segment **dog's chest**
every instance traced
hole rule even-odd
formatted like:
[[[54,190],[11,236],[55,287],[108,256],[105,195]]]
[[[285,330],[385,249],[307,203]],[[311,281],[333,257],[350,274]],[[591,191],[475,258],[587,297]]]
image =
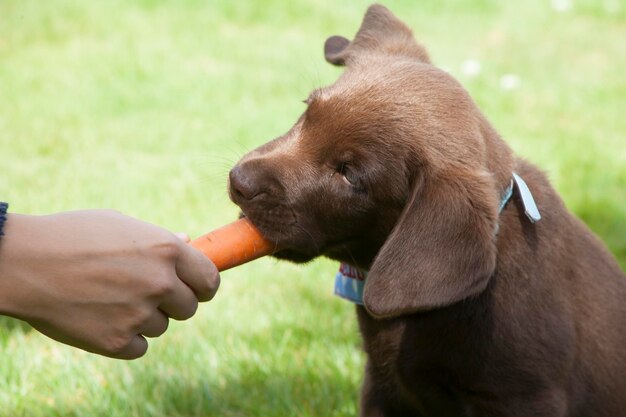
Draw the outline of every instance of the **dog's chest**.
[[[472,408],[468,393],[472,388],[467,385],[468,381],[478,382],[478,368],[468,356],[481,356],[480,345],[473,342],[477,336],[469,323],[447,323],[447,317],[429,317],[422,321],[417,317],[404,317],[387,320],[375,320],[360,306],[357,310],[365,351],[368,357],[368,376],[379,391],[396,393],[398,400],[406,401],[408,407],[426,415],[431,415],[433,411],[442,416],[472,416]]]

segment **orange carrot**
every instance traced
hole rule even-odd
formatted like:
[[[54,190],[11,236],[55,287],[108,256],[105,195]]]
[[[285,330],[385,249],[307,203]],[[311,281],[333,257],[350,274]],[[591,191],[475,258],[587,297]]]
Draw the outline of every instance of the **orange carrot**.
[[[192,241],[191,245],[206,255],[216,266],[219,271],[223,271],[272,253],[277,249],[275,244],[264,238],[256,227],[245,217],[206,234]]]

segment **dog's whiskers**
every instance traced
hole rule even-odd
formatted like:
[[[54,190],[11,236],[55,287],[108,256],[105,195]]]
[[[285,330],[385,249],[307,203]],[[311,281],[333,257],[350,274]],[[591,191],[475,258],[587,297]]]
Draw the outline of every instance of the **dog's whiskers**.
[[[346,252],[352,261],[352,265],[356,267],[358,267],[360,266],[353,255],[348,245],[342,245],[342,247]]]
[[[320,249],[312,234],[307,230],[303,227],[302,227],[297,221],[293,223],[294,226],[305,233],[310,239],[313,244],[315,251],[316,254],[320,254]]]

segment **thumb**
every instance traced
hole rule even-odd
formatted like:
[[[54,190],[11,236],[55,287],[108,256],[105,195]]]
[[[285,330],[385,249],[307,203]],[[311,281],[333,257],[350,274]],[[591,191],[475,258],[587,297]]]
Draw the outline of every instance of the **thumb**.
[[[218,270],[211,260],[199,251],[187,244],[184,244],[176,263],[176,272],[179,278],[189,286],[195,294],[199,301],[207,301],[213,298],[220,284],[220,278]]]

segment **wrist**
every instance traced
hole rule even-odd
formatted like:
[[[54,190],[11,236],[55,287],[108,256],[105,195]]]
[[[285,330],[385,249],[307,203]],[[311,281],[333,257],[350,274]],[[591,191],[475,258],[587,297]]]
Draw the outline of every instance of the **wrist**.
[[[32,221],[37,217],[10,213],[6,215],[6,219],[3,230],[4,235],[0,240],[0,314],[22,318],[24,308],[27,303],[28,292],[26,286],[29,263],[28,259],[31,249],[29,241],[30,232]]]

